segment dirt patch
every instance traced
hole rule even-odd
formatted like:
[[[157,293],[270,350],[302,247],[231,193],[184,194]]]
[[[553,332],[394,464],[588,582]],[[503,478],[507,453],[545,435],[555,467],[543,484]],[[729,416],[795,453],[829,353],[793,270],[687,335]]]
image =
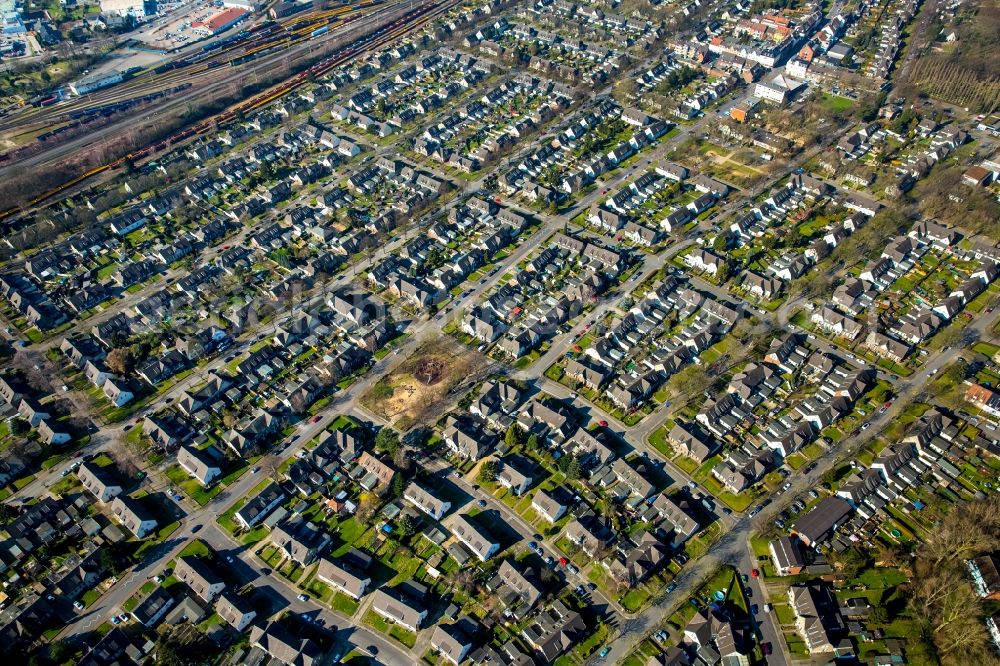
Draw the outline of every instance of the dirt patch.
[[[441,381],[446,375],[448,370],[447,363],[441,358],[435,356],[422,359],[414,370],[414,376],[418,381],[422,382],[427,386],[433,386]]]
[[[369,389],[361,400],[362,405],[391,423],[402,432],[418,425],[425,425],[436,420],[446,411],[449,404],[457,400],[488,372],[489,364],[483,356],[463,346],[449,336],[439,336],[424,341],[416,351],[399,366]]]

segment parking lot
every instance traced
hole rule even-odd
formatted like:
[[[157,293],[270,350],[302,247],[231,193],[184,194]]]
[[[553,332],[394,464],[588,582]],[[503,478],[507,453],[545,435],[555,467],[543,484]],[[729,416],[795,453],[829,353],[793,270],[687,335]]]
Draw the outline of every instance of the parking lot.
[[[155,19],[134,34],[135,39],[150,48],[167,51],[179,48],[187,44],[203,39],[204,35],[192,30],[192,24],[198,21],[206,20],[219,11],[220,7],[211,2],[201,1],[184,4],[170,12],[165,16]]]

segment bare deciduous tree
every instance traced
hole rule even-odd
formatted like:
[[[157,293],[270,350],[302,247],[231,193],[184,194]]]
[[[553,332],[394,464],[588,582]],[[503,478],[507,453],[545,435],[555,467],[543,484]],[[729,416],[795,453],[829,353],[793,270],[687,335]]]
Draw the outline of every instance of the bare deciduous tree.
[[[108,449],[108,454],[112,459],[122,474],[129,477],[135,477],[142,467],[143,457],[137,446],[129,443],[124,432],[119,432],[112,440]]]
[[[133,362],[132,354],[128,348],[115,348],[109,352],[105,360],[108,369],[117,375],[124,376],[131,370]]]

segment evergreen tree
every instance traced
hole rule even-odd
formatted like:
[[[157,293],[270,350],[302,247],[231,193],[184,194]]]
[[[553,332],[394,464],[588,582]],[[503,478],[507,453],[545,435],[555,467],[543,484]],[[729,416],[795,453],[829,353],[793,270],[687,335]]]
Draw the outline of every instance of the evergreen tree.
[[[394,430],[387,426],[380,429],[375,438],[375,450],[384,453],[394,457],[400,446],[399,434]]]
[[[526,443],[526,448],[530,451],[537,451],[539,448],[539,443],[537,434],[531,433],[528,437]]]
[[[514,422],[508,429],[505,435],[505,443],[510,447],[514,447],[523,443],[524,439],[524,432],[520,425]]]
[[[566,474],[568,479],[573,480],[577,480],[581,478],[582,474],[582,466],[579,459],[576,455],[572,455],[567,465]]]
[[[482,464],[477,475],[477,480],[481,483],[491,483],[495,482],[499,473],[499,464],[497,460],[490,458],[482,463]]]

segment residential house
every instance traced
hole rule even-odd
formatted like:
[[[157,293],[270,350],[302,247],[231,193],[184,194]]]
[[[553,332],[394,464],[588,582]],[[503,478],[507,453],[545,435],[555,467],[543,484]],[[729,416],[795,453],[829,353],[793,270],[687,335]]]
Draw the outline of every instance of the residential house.
[[[473,645],[470,635],[475,633],[475,623],[467,619],[457,623],[449,624],[440,624],[435,627],[430,639],[431,648],[438,652],[444,658],[456,666],[463,662],[472,649]],[[466,625],[471,627],[465,630]]]
[[[111,507],[114,517],[134,534],[136,538],[143,539],[158,527],[158,522],[152,515],[139,501],[124,495],[118,495],[113,501]]]
[[[391,595],[383,589],[376,589],[372,595],[371,609],[383,618],[404,628],[414,632],[419,630],[428,613],[425,603],[420,606]]]
[[[176,561],[173,574],[177,579],[187,584],[198,597],[209,603],[225,589],[226,584],[211,567],[207,562],[200,558],[189,556],[181,556]]]
[[[248,601],[232,592],[223,591],[219,596],[215,605],[215,612],[236,631],[241,632],[247,628],[255,619],[257,614]]]
[[[115,498],[122,492],[123,488],[111,472],[91,461],[82,462],[76,473],[81,484],[101,502],[107,502]]]
[[[449,501],[440,499],[435,496],[416,481],[412,481],[406,488],[403,495],[403,498],[428,515],[436,521],[440,521],[452,506]]]
[[[500,460],[501,468],[497,478],[498,483],[504,487],[509,489],[511,493],[516,496],[520,496],[530,488],[532,481],[532,477],[527,473],[521,470],[527,469],[527,462],[522,458],[515,456],[510,456]]]
[[[531,506],[539,515],[550,523],[555,523],[566,513],[567,507],[562,503],[551,493],[543,489],[539,489],[533,496]]]
[[[450,529],[457,539],[470,550],[481,561],[485,562],[500,550],[500,545],[488,534],[464,515],[456,515],[453,519]]]
[[[578,612],[568,609],[562,602],[557,600],[548,608],[544,610],[532,619],[531,623],[522,630],[522,635],[531,647],[537,651],[545,663],[553,663],[562,654],[570,649],[582,639],[587,626]]]
[[[843,523],[853,510],[849,503],[840,497],[825,497],[807,513],[799,517],[792,525],[792,532],[807,546],[812,547],[827,540],[833,534],[837,527]]]
[[[802,638],[810,655],[832,652],[845,632],[839,613],[839,605],[829,588],[821,582],[811,582],[791,586],[788,590],[789,604],[795,617],[796,630]]]
[[[271,482],[251,498],[235,513],[235,519],[242,528],[247,530],[251,529],[259,523],[285,499],[285,493],[278,484]]]
[[[769,544],[769,551],[771,555],[771,559],[779,576],[795,575],[801,573],[806,564],[798,544],[798,540],[785,535],[781,535]]]
[[[324,663],[322,650],[310,638],[300,638],[291,634],[275,621],[263,628],[258,626],[252,629],[250,635],[250,645],[261,650],[273,659],[270,663],[276,662],[290,666],[319,666]]]
[[[371,578],[345,562],[334,560],[325,557],[320,559],[316,572],[316,578],[322,582],[329,585],[336,590],[345,594],[357,600],[365,595],[371,582]]]
[[[182,469],[204,486],[210,485],[213,481],[221,476],[222,472],[217,461],[204,450],[198,449],[192,446],[183,446],[178,450],[177,461]]]
[[[163,587],[157,586],[132,609],[131,614],[136,621],[147,628],[154,628],[175,604],[175,598]]]
[[[360,485],[368,490],[373,490],[380,487],[389,487],[395,474],[394,470],[367,451],[363,451],[358,459],[356,469]]]

